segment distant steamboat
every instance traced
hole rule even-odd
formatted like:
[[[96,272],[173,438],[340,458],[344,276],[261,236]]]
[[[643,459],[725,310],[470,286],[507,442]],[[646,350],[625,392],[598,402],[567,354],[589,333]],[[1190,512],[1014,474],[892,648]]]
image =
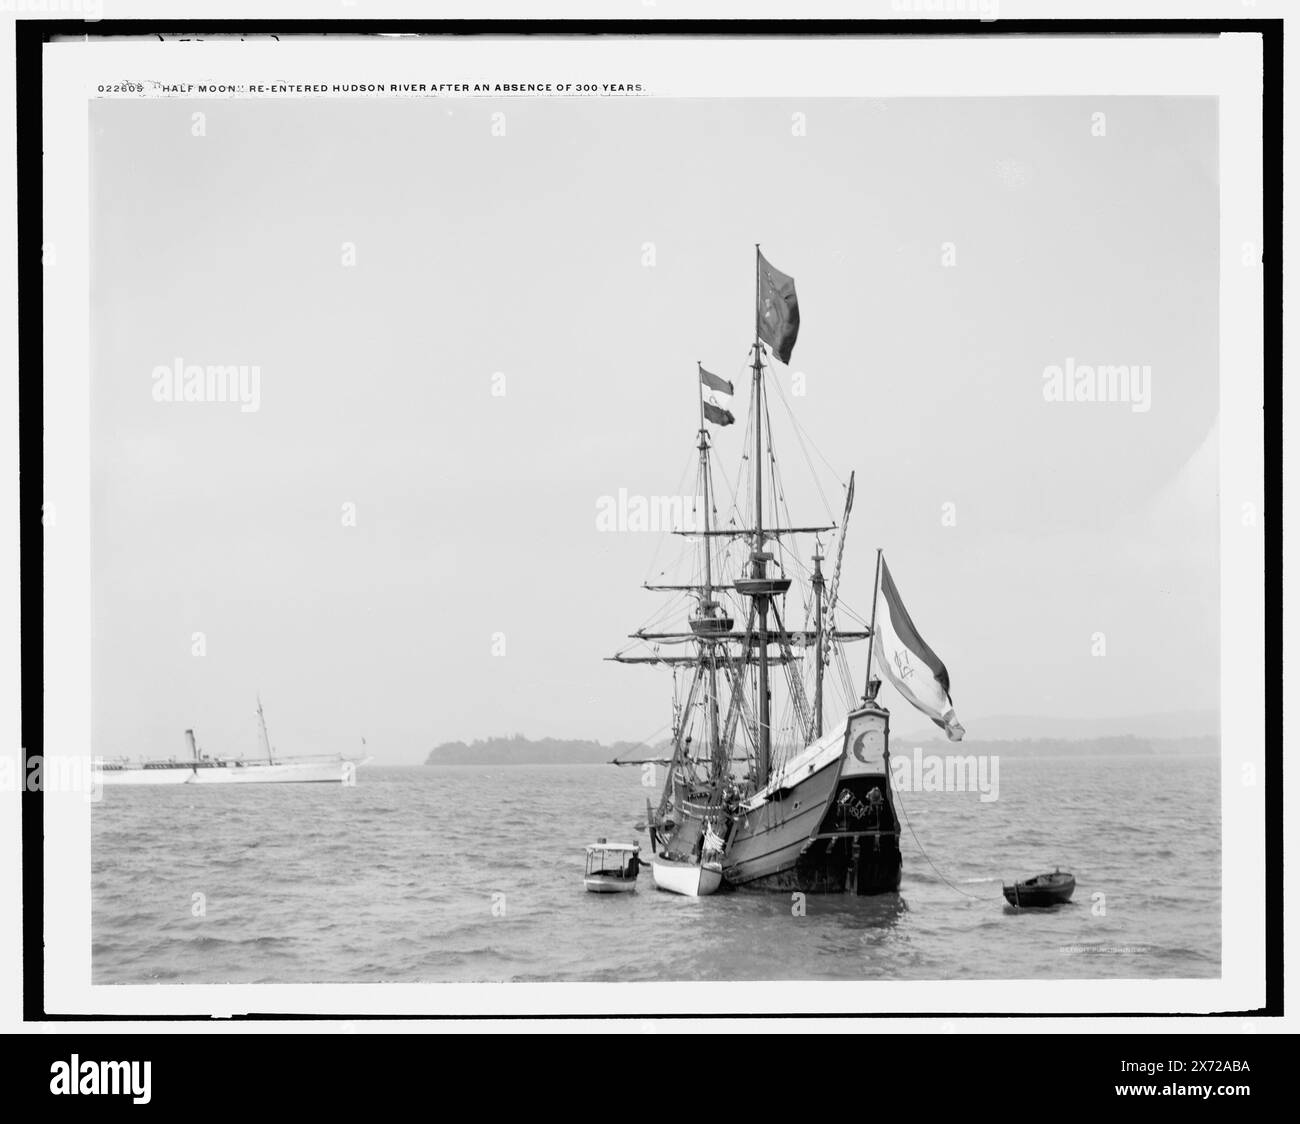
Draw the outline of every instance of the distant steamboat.
[[[190,757],[136,761],[125,759],[97,760],[94,767],[94,780],[105,785],[160,785],[248,783],[352,783],[355,779],[357,766],[370,758],[352,758],[341,755],[309,755],[289,757],[278,757],[271,747],[260,699],[257,708],[260,741],[266,758],[223,757],[200,752],[192,729],[184,731]]]

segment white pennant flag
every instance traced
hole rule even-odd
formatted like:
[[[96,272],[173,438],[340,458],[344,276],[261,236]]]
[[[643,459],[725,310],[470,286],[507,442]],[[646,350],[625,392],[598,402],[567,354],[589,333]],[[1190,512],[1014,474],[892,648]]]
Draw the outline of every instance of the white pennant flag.
[[[905,608],[882,556],[881,589],[884,610],[878,614],[873,645],[881,670],[899,692],[945,731],[951,741],[961,741],[965,731],[956,716],[951,697],[948,672],[944,664],[921,637]]]

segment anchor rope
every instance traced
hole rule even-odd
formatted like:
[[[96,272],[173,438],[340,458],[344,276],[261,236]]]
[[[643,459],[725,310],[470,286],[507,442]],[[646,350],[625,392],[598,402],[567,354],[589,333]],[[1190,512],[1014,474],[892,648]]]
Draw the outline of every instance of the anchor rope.
[[[972,894],[951,883],[929,857],[916,834],[901,798],[901,794],[896,789],[893,796],[902,810],[909,832],[926,862],[940,879],[953,890],[960,894],[977,901],[992,901],[997,899],[988,896]]]

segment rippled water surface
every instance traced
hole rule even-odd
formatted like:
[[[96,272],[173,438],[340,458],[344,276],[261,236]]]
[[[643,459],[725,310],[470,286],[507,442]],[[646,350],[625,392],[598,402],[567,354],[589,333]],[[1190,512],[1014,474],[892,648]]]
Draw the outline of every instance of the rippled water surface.
[[[640,770],[606,766],[362,767],[357,784],[110,788],[92,812],[93,971],[95,983],[335,982],[529,980],[1098,978],[1218,977],[1220,969],[1220,778],[1217,758],[1003,758],[998,801],[983,804],[976,793],[905,793],[904,869],[901,893],[881,898],[808,895],[802,916],[789,894],[734,892],[693,900],[656,892],[647,869],[635,895],[593,895],[583,891],[583,845],[598,836],[643,842],[631,826],[646,813]],[[1011,912],[1002,901],[999,884],[1059,865],[1077,875],[1075,900],[1054,910]]]

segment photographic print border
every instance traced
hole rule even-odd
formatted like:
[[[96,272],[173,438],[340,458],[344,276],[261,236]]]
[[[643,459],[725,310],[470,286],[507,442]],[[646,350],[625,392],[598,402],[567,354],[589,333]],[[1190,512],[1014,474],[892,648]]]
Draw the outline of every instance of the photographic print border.
[[[1058,38],[1099,35],[1181,37],[1258,34],[1262,43],[1263,200],[1263,491],[1269,517],[1264,524],[1265,759],[1265,883],[1282,885],[1282,809],[1281,533],[1282,243],[1282,22],[1278,20],[1015,20],[960,23],[923,20],[693,21],[271,20],[187,20],[16,21],[20,530],[20,572],[24,589],[21,637],[24,788],[21,794],[23,958],[23,1010],[26,1021],[93,1022],[211,1021],[210,1014],[49,1013],[45,985],[44,792],[31,784],[32,761],[42,756],[44,745],[44,546],[40,529],[45,498],[42,468],[44,435],[43,160],[43,45],[58,38],[297,36],[362,37],[396,33],[416,36],[541,38],[563,36],[670,38],[944,37],[1027,36]],[[234,1021],[313,1021],[643,1018],[742,1018],[754,1012],[738,1010],[675,1015],[656,1012],[513,1014],[485,1013],[234,1013]],[[1280,895],[1269,895],[1264,905],[1265,1003],[1261,1008],[1211,1014],[1273,1016],[1283,1014],[1283,913]],[[1052,1011],[989,1012],[787,1011],[783,1018],[960,1018],[1153,1016],[1151,1011],[1116,1011],[1066,1014]],[[1168,1016],[1210,1018],[1211,1013],[1169,1012]],[[35,617],[38,590],[42,616]]]

